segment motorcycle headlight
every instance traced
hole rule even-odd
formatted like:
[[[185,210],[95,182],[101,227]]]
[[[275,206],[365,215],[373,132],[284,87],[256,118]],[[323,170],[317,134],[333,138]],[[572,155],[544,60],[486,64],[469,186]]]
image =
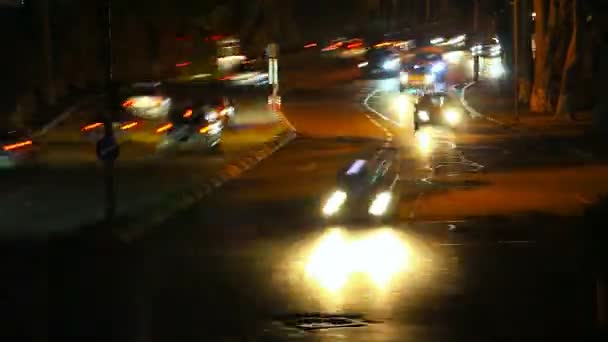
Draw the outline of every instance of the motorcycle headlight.
[[[210,122],[216,121],[219,117],[219,115],[217,111],[215,110],[209,110],[211,111],[207,111],[207,112],[205,115],[205,119]]]
[[[345,202],[347,198],[347,193],[341,190],[337,190],[332,193],[325,203],[322,209],[322,213],[326,216],[331,216],[337,213]]]
[[[409,77],[407,72],[401,72],[400,75],[400,81],[402,84],[406,84],[408,81]]]
[[[428,122],[430,119],[429,113],[427,111],[421,110],[417,112],[417,115],[420,120],[424,122]]]
[[[426,74],[424,78],[424,80],[425,84],[429,85],[433,83],[435,80],[435,76],[432,74]]]
[[[462,118],[460,111],[456,109],[452,108],[448,108],[443,111],[443,114],[445,119],[447,123],[453,126],[457,125],[461,122]]]

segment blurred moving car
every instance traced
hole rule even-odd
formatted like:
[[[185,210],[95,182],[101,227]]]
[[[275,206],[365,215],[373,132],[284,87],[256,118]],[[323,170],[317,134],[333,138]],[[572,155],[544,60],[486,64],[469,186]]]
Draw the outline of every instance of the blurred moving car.
[[[13,168],[27,163],[33,161],[38,150],[37,146],[27,132],[19,130],[7,129],[2,129],[0,132],[0,168]]]
[[[163,119],[167,117],[171,103],[171,99],[167,94],[164,85],[159,82],[144,82],[133,84],[127,91],[128,95],[121,105],[131,114],[136,117],[147,119]]]
[[[157,144],[159,136],[157,131],[159,127],[171,123],[177,123],[174,115],[170,114],[179,111],[180,115],[184,115],[184,108],[204,108],[215,120],[220,120],[223,126],[227,126],[236,113],[234,101],[224,95],[225,89],[215,84],[210,83],[201,85],[193,85],[189,83],[171,85],[171,97],[166,90],[163,95],[168,101],[167,113],[160,115],[139,115],[142,113],[124,104],[111,113],[111,121],[114,134],[119,142],[130,140]],[[86,140],[97,141],[104,135],[104,123],[107,119],[101,116],[81,127],[81,131]],[[196,114],[195,112],[190,112],[186,117]]]
[[[428,92],[434,92],[440,90],[444,86],[447,69],[447,63],[442,58],[441,54],[431,53],[419,53],[406,64],[405,63],[400,73],[400,91],[402,92],[407,90],[412,93],[420,94]]]
[[[364,40],[360,38],[355,38],[349,39],[343,38],[339,38],[332,41],[325,47],[321,51],[324,55],[337,58],[351,58],[358,57],[362,55],[367,51]]]
[[[156,129],[156,133],[164,136],[157,146],[159,150],[189,149],[217,151],[220,147],[222,135],[225,123],[218,111],[218,108],[207,104],[200,104],[193,106],[178,107],[176,106],[171,109],[169,122],[163,124]]]
[[[322,215],[327,219],[368,218],[388,219],[395,210],[398,200],[399,193],[397,185],[399,178],[399,167],[397,150],[393,148],[381,148],[371,159],[356,159],[337,175],[337,188],[327,196],[321,207]]]
[[[454,128],[463,126],[467,119],[468,115],[462,108],[458,100],[451,97],[446,93],[442,92],[426,94],[419,98],[415,106],[414,114],[413,118],[414,122],[414,129],[417,130],[422,126],[428,125],[437,126],[442,126]]]
[[[503,52],[500,44],[498,38],[494,37],[490,39],[477,44],[474,44],[471,48],[471,52],[473,56],[488,57],[496,57],[501,56]]]
[[[363,75],[368,77],[381,76],[386,76],[391,77],[399,75],[399,73],[401,66],[401,58],[399,52],[392,48],[375,48],[368,51],[365,57],[365,61],[359,63],[358,66],[360,68]]]

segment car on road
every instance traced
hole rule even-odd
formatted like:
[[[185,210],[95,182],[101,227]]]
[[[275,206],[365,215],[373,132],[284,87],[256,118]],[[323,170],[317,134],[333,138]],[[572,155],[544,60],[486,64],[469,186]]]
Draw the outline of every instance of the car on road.
[[[38,148],[29,134],[23,130],[7,129],[5,128],[0,131],[0,169],[5,168],[13,168],[33,161],[37,152]]]
[[[145,119],[155,119],[153,120],[164,119],[167,117],[171,103],[171,99],[168,95],[165,86],[159,82],[142,82],[132,84],[126,91],[127,95],[122,104],[123,108],[133,116]]]
[[[415,57],[403,66],[400,72],[400,92],[407,91],[418,94],[422,93],[440,91],[445,85],[445,79],[447,68],[447,64],[442,58],[440,54],[426,52],[415,55]]]
[[[225,126],[225,122],[218,112],[218,108],[207,104],[199,104],[191,106],[174,106],[171,110],[169,117],[169,121],[161,125],[156,129],[156,133],[163,136],[157,146],[158,150],[177,150],[182,149],[197,150],[218,151],[221,145],[222,134]]]
[[[383,48],[374,48],[368,51],[365,56],[365,60],[359,63],[358,66],[361,71],[363,76],[368,77],[391,77],[398,76],[401,65],[401,58],[399,52],[391,47],[387,48],[381,47]]]
[[[382,148],[370,159],[356,159],[340,172],[337,177],[337,186],[323,201],[321,210],[323,217],[327,220],[366,219],[386,220],[390,219],[396,208],[399,198],[398,184],[399,178],[399,167],[397,150],[393,148]]]
[[[467,120],[467,115],[458,100],[443,92],[426,94],[418,99],[415,108],[413,117],[414,123],[414,128],[416,131],[423,126],[441,126],[453,128],[462,127]]]
[[[491,39],[475,44],[471,48],[471,53],[473,56],[488,57],[497,57],[502,55],[503,53],[502,47],[497,38],[493,37]]]

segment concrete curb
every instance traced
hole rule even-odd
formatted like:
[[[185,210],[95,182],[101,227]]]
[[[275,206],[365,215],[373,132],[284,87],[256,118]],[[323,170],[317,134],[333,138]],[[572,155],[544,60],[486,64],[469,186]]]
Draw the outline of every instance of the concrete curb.
[[[94,95],[82,100],[73,105],[69,107],[60,114],[55,118],[41,128],[34,132],[32,135],[33,138],[39,138],[43,136],[48,133],[48,131],[54,128],[66,120],[72,115],[81,107],[94,101],[102,97],[104,95]]]
[[[158,226],[169,219],[178,212],[186,209],[210,194],[228,182],[237,178],[264,160],[293,140],[296,136],[296,132],[293,126],[281,112],[275,112],[283,128],[281,132],[274,136],[272,140],[265,142],[261,147],[255,148],[247,152],[226,164],[215,176],[213,176],[204,184],[180,194],[175,195],[177,198],[173,204],[161,212],[157,212],[133,223],[121,226],[114,230],[114,234],[123,242],[128,243],[136,240],[144,235],[150,227]]]
[[[472,114],[479,117],[491,122],[504,128],[512,130],[519,133],[538,134],[537,132],[533,132],[526,128],[507,123],[503,121],[490,117],[479,112],[469,105],[465,98],[466,90],[470,87],[476,84],[476,82],[471,82],[464,86],[461,95],[460,100],[463,106]],[[583,161],[588,162],[593,160],[593,154],[582,149],[570,146],[563,146],[564,149],[570,153],[575,155]]]

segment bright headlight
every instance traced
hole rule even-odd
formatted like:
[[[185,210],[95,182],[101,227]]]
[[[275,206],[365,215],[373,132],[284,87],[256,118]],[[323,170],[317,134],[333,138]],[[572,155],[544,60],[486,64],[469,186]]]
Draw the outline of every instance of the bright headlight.
[[[205,117],[206,120],[211,122],[217,120],[219,117],[219,115],[217,111],[215,110],[210,110],[206,112]]]
[[[346,200],[347,194],[343,191],[337,190],[329,197],[323,207],[322,211],[325,216],[331,216],[337,213],[340,209]]]
[[[358,68],[363,68],[367,66],[368,64],[368,62],[361,62],[358,64]]]
[[[424,83],[428,85],[433,83],[435,80],[435,76],[432,74],[426,74],[424,77]]]
[[[421,110],[417,112],[417,115],[420,120],[424,122],[428,122],[430,119],[429,113],[427,111]]]
[[[391,193],[387,191],[378,194],[373,201],[368,211],[370,215],[377,216],[381,216],[385,214],[387,210],[392,197]]]
[[[403,84],[409,83],[408,82],[409,77],[407,72],[401,72],[400,75],[400,82]]]
[[[391,60],[385,61],[383,64],[383,68],[387,70],[392,69],[393,69],[397,68],[399,64],[399,60],[397,59],[393,59]]]
[[[453,126],[458,124],[461,120],[461,114],[458,110],[451,108],[444,110],[443,115],[444,113],[444,117],[448,124],[452,125]]]

